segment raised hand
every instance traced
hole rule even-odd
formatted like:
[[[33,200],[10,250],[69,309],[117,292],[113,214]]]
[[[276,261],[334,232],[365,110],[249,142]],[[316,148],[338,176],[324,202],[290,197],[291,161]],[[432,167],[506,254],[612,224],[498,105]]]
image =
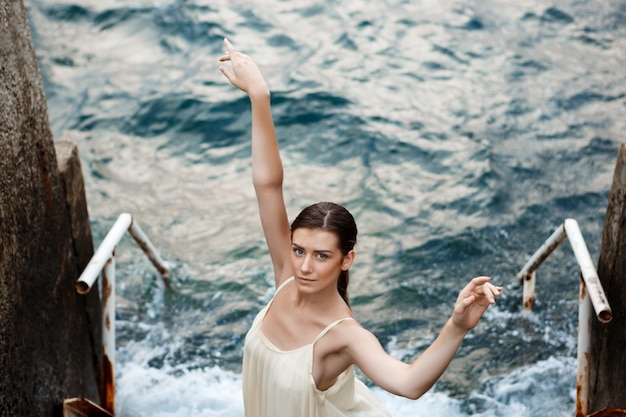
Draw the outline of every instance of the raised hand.
[[[232,69],[229,69],[224,66],[220,66],[219,70],[223,73],[226,78],[235,86],[245,92],[251,97],[259,95],[269,95],[269,90],[267,84],[254,61],[248,56],[240,52],[236,51],[232,44],[226,39],[223,40],[226,48],[226,54],[219,58],[220,62],[230,61]]]
[[[499,296],[504,288],[490,284],[490,278],[482,276],[472,279],[460,292],[455,305],[452,317],[452,322],[461,328],[467,330],[474,328],[490,304],[495,304],[495,297]]]

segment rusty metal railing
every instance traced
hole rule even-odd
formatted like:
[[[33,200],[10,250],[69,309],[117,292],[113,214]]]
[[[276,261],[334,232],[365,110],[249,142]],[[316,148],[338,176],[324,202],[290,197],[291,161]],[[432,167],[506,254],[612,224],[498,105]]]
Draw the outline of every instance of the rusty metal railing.
[[[121,239],[127,231],[148,257],[160,274],[163,284],[169,286],[168,282],[169,268],[166,263],[161,257],[154,246],[130,214],[122,213],[107,234],[77,281],[75,286],[78,293],[85,294],[91,289],[99,274],[102,273],[102,306],[103,312],[102,317],[103,367],[102,405],[109,413],[114,414],[115,404],[115,266],[115,248]]]
[[[579,319],[577,358],[577,378],[576,417],[587,416],[589,405],[589,357],[591,333],[591,322],[594,310],[597,318],[600,322],[606,323],[612,320],[612,312],[590,255],[577,223],[575,219],[566,219],[533,255],[517,275],[517,278],[523,282],[523,308],[531,311],[535,298],[535,273],[540,264],[568,237],[575,256],[578,262],[581,273],[579,303]]]

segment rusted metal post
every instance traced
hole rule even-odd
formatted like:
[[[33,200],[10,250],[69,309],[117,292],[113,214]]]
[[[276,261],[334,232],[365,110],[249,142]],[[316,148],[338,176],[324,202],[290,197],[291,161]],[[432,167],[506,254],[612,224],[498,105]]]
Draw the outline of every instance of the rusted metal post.
[[[103,350],[101,400],[104,408],[113,415],[115,411],[115,280],[115,248],[127,230],[160,273],[163,283],[168,286],[167,277],[169,273],[169,268],[161,257],[152,243],[129,213],[122,213],[118,218],[75,284],[76,291],[85,295],[92,287],[99,274],[102,273],[102,318],[103,322],[102,331],[102,338]]]
[[[113,253],[106,263],[102,272],[102,293],[103,315],[103,381],[101,399],[104,408],[109,412],[114,415],[115,411],[115,279],[115,257]]]
[[[524,275],[523,282],[523,309],[527,311],[531,311],[534,304],[535,298],[536,276],[536,271],[532,271]]]
[[[560,225],[533,255],[528,261],[517,275],[517,278],[523,282],[523,308],[528,311],[532,310],[535,298],[535,271],[541,264],[563,241],[567,237],[563,225]]]
[[[520,271],[517,275],[517,279],[525,281],[532,281],[532,285],[524,285],[524,308],[530,311],[534,297],[534,274],[536,270],[541,264],[563,241],[566,237],[569,239],[572,249],[576,258],[590,298],[597,316],[598,320],[604,323],[611,321],[612,317],[612,313],[592,260],[579,227],[577,221],[573,219],[566,219],[562,225],[558,227],[537,251],[533,255]],[[533,291],[533,294],[527,294],[526,291]]]
[[[534,254],[517,275],[518,279],[523,280],[523,306],[525,310],[531,310],[534,301],[535,279],[535,272],[539,266],[567,236],[569,240],[580,269],[580,288],[578,318],[577,372],[576,381],[577,386],[576,409],[576,417],[587,417],[590,406],[589,396],[590,390],[590,361],[591,329],[594,312],[598,320],[603,323],[607,323],[612,320],[612,313],[611,309],[577,222],[573,219],[566,219]]]
[[[590,329],[593,316],[593,309],[584,279],[581,275],[580,282],[579,307],[578,318],[579,325],[578,328],[577,363],[576,390],[576,417],[587,417],[589,406],[589,356],[591,337]]]

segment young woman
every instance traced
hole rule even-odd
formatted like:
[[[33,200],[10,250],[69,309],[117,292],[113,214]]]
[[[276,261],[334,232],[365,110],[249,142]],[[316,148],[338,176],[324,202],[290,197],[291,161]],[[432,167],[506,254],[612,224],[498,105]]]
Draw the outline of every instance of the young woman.
[[[274,297],[255,319],[246,337],[243,364],[243,392],[246,417],[273,417],[386,416],[390,415],[362,382],[356,379],[353,366],[358,366],[375,384],[392,393],[416,400],[430,389],[448,366],[468,331],[475,327],[480,318],[503,288],[491,285],[489,277],[476,277],[460,292],[452,315],[433,344],[411,364],[394,359],[386,353],[375,336],[354,320],[347,297],[348,271],[354,261],[357,230],[353,217],[345,208],[332,203],[318,203],[307,208],[289,225],[282,191],[283,171],[271,113],[269,89],[257,66],[250,57],[235,50],[229,41],[225,40],[226,54],[220,58],[221,62],[230,61],[232,70],[221,65],[220,70],[229,81],[249,96],[252,110],[252,175],[263,229],[274,269],[276,290]]]

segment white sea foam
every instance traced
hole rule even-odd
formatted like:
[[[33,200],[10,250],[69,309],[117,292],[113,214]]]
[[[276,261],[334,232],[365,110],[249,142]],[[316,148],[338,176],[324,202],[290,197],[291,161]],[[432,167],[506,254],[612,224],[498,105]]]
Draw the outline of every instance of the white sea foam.
[[[467,398],[454,398],[442,392],[429,392],[416,401],[394,396],[377,387],[371,388],[394,417],[424,416],[435,417],[464,417],[469,415],[487,417],[527,417],[546,413],[553,416],[571,416],[575,399],[574,384],[575,362],[573,358],[550,358],[518,369],[509,374],[485,379],[481,387]],[[217,368],[195,369],[153,368],[133,362],[120,365],[120,376],[117,382],[117,412],[121,417],[176,417],[180,416],[213,417],[243,417],[243,408],[240,375]]]
[[[243,416],[243,408],[240,376],[217,368],[185,370],[147,368],[139,365],[127,364],[123,369],[123,373],[117,384],[117,410],[119,415],[123,417],[138,417],[142,416],[159,417],[191,416],[200,417],[238,417]]]

